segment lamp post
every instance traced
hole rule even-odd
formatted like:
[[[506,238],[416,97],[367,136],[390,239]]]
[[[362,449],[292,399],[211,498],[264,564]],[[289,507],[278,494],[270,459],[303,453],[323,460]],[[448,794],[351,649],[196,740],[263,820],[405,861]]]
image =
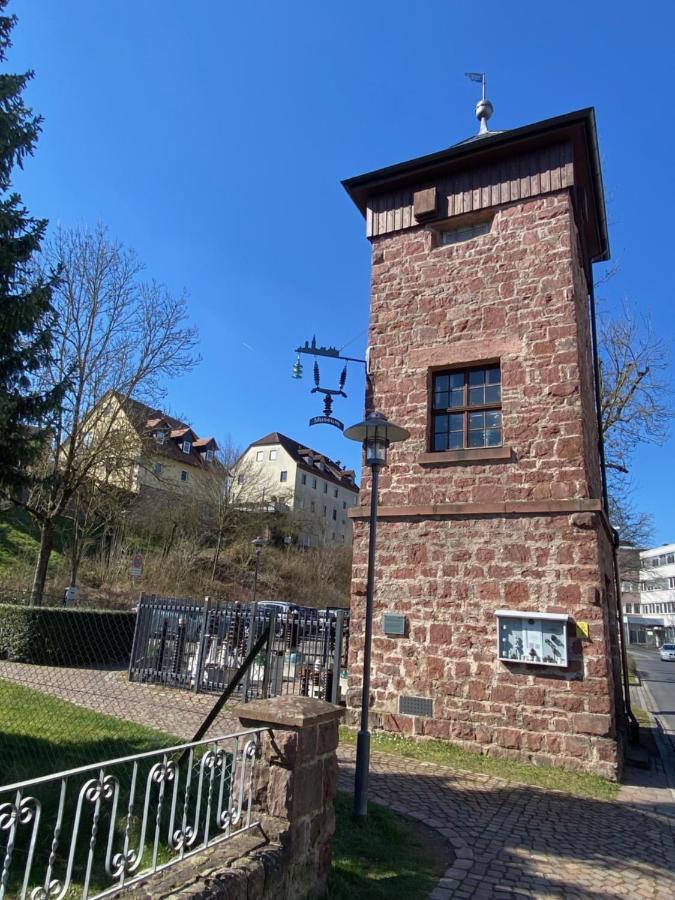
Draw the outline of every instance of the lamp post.
[[[357,738],[354,803],[353,812],[356,819],[364,820],[367,816],[368,786],[370,740],[369,727],[369,707],[374,579],[379,473],[382,466],[387,465],[387,450],[390,444],[407,439],[410,435],[407,430],[388,421],[382,413],[372,412],[361,422],[348,428],[344,433],[347,438],[361,442],[365,453],[365,465],[372,469],[366,598],[363,673],[360,728]]]
[[[254,644],[255,638],[255,629],[257,614],[257,604],[256,600],[257,586],[257,582],[259,567],[259,560],[264,541],[262,537],[258,536],[252,541],[255,551],[255,564],[253,585],[251,611],[248,640],[247,645],[247,655],[249,654]],[[244,690],[244,702],[247,702],[249,693],[250,676],[251,666],[246,672]]]

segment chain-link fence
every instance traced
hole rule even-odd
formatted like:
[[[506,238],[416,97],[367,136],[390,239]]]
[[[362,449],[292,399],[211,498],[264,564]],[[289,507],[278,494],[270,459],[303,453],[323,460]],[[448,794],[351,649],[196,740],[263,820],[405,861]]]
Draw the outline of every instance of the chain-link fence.
[[[73,605],[64,605],[64,597],[48,596],[40,607],[30,606],[28,594],[0,594],[0,785],[142,751],[193,738],[249,649],[250,641],[274,618],[273,641],[258,655],[234,700],[270,693],[293,692],[339,700],[346,687],[347,613],[280,609],[259,603],[251,636],[252,609],[250,604],[171,598],[142,597],[133,609],[108,608],[103,600],[94,605],[80,599]],[[222,710],[208,732],[212,736],[237,729],[230,704]]]

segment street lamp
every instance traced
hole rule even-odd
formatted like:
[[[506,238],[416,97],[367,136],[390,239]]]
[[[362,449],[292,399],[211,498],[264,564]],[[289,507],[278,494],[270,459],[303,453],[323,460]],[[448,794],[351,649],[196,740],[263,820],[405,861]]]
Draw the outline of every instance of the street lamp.
[[[255,638],[255,629],[257,614],[257,605],[256,596],[260,554],[265,542],[262,537],[258,536],[252,541],[255,551],[255,565],[252,596],[251,613],[249,627],[249,632],[247,646],[247,656],[249,655],[254,644]],[[246,671],[244,690],[244,703],[248,700],[251,666]]]
[[[370,736],[368,726],[370,684],[374,573],[377,518],[379,472],[381,467],[387,464],[387,449],[391,443],[406,440],[410,435],[409,431],[388,421],[382,413],[372,412],[361,422],[348,428],[344,433],[347,438],[361,442],[365,453],[365,465],[371,467],[372,473],[366,599],[363,675],[360,728],[357,739],[354,803],[353,813],[356,818],[365,820],[367,811]]]

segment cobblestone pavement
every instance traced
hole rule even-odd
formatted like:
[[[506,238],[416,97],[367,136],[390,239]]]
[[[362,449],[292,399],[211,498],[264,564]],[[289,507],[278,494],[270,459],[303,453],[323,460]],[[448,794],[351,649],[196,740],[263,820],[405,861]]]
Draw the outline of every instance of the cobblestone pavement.
[[[589,898],[595,900],[615,898],[671,900],[675,897],[675,818],[658,811],[665,795],[654,798],[637,790],[620,802],[583,799],[555,791],[509,783],[492,777],[375,752],[371,756],[370,798],[435,828],[452,846],[457,858],[431,896],[433,900],[453,898],[544,898]],[[353,790],[354,747],[340,745],[340,788]]]
[[[130,682],[126,670],[91,669],[42,666],[0,660],[0,679],[4,679],[62,699],[83,707],[167,732],[185,740],[190,740],[218,698],[213,694],[195,694],[189,690]],[[209,731],[208,735],[223,734],[235,731],[240,727],[230,708],[218,717]],[[0,707],[2,704],[2,688],[0,683]]]

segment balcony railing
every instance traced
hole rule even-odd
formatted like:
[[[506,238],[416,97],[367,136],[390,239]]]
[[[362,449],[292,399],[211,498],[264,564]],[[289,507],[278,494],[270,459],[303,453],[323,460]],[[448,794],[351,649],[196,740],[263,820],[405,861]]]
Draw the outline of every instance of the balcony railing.
[[[255,827],[258,822],[252,811],[252,794],[261,729],[253,729],[234,734],[132,755],[0,787],[0,899],[60,900],[65,897],[95,898],[107,896],[210,846]]]

